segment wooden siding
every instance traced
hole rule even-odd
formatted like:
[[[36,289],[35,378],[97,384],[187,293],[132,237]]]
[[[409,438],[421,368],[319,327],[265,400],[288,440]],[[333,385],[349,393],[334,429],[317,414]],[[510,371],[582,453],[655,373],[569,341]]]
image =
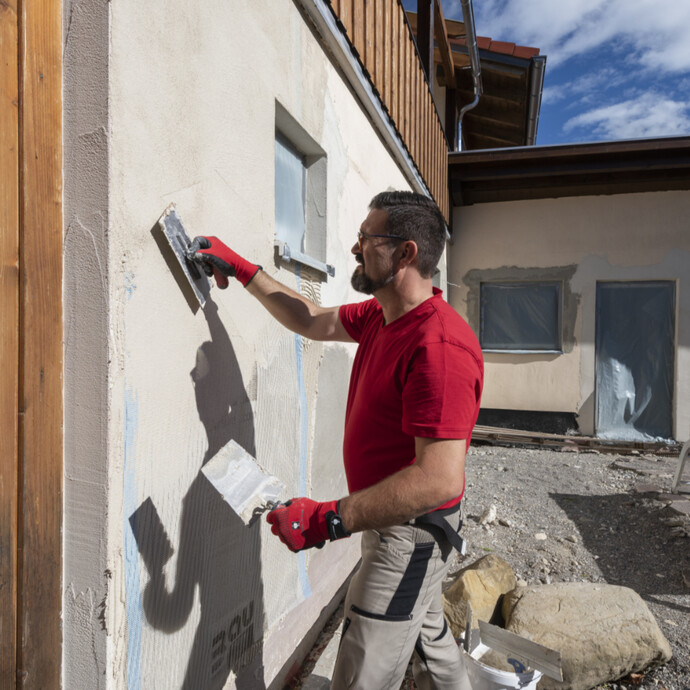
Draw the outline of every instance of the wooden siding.
[[[61,3],[45,0],[30,2],[0,0],[0,219],[0,408],[0,669],[0,688],[30,687],[51,689],[61,687],[61,592],[62,440],[62,167]]]
[[[46,0],[15,3],[18,47],[13,64],[18,67],[18,153],[16,178],[18,182],[18,215],[9,231],[18,238],[18,350],[15,361],[18,372],[17,494],[16,615],[16,678],[17,687],[54,689],[61,687],[62,521],[62,229],[62,3]]]
[[[0,366],[1,376],[0,399],[0,688],[14,688],[16,679],[17,569],[18,536],[17,532],[18,498],[18,441],[19,277],[18,273],[19,251],[19,123],[18,49],[19,42],[16,0],[7,0],[0,13]]]
[[[414,41],[403,7],[399,0],[331,0],[330,5],[367,73],[394,125],[426,185],[447,221],[449,216],[448,169],[448,150],[444,132]]]

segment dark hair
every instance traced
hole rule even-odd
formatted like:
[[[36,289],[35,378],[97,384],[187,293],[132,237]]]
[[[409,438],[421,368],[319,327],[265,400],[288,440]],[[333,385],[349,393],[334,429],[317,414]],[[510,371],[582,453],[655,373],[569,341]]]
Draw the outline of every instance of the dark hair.
[[[445,244],[445,221],[435,202],[427,197],[410,191],[386,191],[378,194],[370,201],[369,209],[383,209],[388,213],[386,228],[387,234],[396,235],[415,242],[418,248],[417,267],[421,276],[425,278],[432,277],[443,251]]]

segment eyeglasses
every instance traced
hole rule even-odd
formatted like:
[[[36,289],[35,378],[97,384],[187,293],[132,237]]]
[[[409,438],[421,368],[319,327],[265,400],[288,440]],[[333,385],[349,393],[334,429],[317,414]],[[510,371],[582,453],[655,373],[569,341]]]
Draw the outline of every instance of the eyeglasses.
[[[399,236],[394,235],[374,234],[370,234],[359,230],[357,234],[358,241],[361,246],[364,239],[377,238],[384,238],[390,240],[405,240],[406,238]]]

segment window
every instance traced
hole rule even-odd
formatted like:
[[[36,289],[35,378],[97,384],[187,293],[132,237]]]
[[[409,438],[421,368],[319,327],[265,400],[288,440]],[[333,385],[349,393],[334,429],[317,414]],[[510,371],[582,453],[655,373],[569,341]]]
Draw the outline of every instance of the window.
[[[480,287],[480,341],[483,351],[495,351],[561,352],[561,283],[531,282],[529,283],[482,283]]]
[[[334,268],[326,263],[326,155],[322,150],[280,104],[276,103],[275,166],[275,213],[276,243],[280,256],[286,261],[296,261],[334,276]]]

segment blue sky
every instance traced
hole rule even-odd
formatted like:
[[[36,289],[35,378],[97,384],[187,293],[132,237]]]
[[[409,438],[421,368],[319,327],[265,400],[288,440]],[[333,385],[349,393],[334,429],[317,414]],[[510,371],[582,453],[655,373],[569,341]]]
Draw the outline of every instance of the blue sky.
[[[538,48],[547,58],[544,88],[537,140],[537,145],[690,135],[690,0],[474,0],[473,5],[478,35]],[[460,0],[441,0],[446,18],[462,20]],[[415,10],[416,2],[405,1],[404,6]]]

